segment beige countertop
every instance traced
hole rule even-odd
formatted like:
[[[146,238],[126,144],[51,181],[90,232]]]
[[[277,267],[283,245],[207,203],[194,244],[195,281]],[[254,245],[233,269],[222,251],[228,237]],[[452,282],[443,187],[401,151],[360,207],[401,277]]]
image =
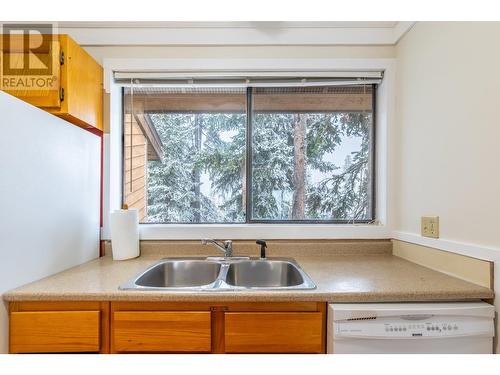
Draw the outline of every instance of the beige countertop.
[[[329,252],[321,249],[315,252],[300,252],[292,249],[285,254],[278,252],[268,254],[268,256],[282,256],[293,257],[317,285],[317,289],[300,291],[269,291],[199,292],[118,290],[119,286],[160,259],[169,256],[207,256],[207,247],[203,254],[199,250],[178,252],[150,249],[138,258],[125,261],[113,261],[110,256],[103,257],[7,292],[2,297],[7,301],[51,301],[64,300],[141,301],[294,301],[361,302],[422,301],[436,301],[482,299],[492,298],[494,294],[491,290],[439,272],[415,264],[392,255],[387,249],[355,252],[351,251]]]

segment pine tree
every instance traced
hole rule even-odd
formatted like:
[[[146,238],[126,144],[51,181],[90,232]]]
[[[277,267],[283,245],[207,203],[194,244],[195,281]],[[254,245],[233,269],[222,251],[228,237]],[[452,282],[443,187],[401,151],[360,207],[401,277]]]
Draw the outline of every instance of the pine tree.
[[[253,114],[252,135],[252,186],[246,187],[246,117],[244,113],[182,113],[152,114],[151,118],[164,145],[164,162],[148,161],[148,222],[245,222],[245,188],[251,189],[252,219],[271,220],[292,220],[309,219],[328,220],[337,219],[352,220],[369,218],[369,183],[370,139],[371,113],[273,113],[257,112]],[[331,156],[347,136],[361,139],[361,147],[350,155],[342,166],[333,164]],[[204,195],[201,188],[201,173],[208,173],[213,197]],[[326,177],[315,183],[311,183],[311,173],[320,173]]]
[[[241,221],[245,218],[241,202],[242,179],[241,170],[244,165],[245,127],[244,114],[201,114],[168,113],[150,115],[163,145],[163,161],[148,161],[148,222],[216,222]],[[225,202],[220,206],[216,206],[211,198],[203,194],[200,189],[202,172],[209,172],[211,179],[212,189],[222,197]],[[222,135],[236,131],[234,138],[223,140]]]
[[[308,206],[311,213],[315,214],[319,213],[331,219],[357,220],[370,218],[369,191],[370,181],[369,168],[370,146],[370,128],[372,121],[372,113],[341,113],[332,118],[332,122],[340,135],[361,138],[361,146],[359,150],[352,152],[348,162],[340,173],[333,173],[339,167],[333,166],[326,167],[328,171],[332,172],[331,176],[321,181],[310,193],[308,197]]]

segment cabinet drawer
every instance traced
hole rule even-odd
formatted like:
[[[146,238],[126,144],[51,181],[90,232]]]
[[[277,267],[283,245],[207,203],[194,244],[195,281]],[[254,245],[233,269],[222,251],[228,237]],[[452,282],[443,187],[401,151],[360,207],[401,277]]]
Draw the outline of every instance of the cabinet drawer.
[[[117,352],[211,352],[211,313],[207,311],[176,311],[172,312],[158,311],[118,311],[113,313],[112,330],[112,351]]]
[[[11,312],[10,319],[10,353],[38,353],[61,352],[100,352],[100,311],[40,311],[38,312]]]
[[[225,316],[225,352],[231,353],[323,353],[323,314],[319,312],[291,312],[251,313],[240,312],[234,313],[227,312]]]

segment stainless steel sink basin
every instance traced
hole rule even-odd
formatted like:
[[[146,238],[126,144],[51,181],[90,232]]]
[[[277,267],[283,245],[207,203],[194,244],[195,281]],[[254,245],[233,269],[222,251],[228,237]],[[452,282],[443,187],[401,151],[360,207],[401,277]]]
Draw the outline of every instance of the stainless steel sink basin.
[[[287,261],[273,260],[259,260],[255,261],[249,261],[233,263],[229,265],[226,279],[226,283],[231,286],[271,288],[294,287],[304,283],[304,279],[296,265]]]
[[[290,258],[279,258],[257,259],[231,257],[227,258],[166,258],[156,263],[127,282],[120,286],[120,289],[129,290],[140,290],[215,291],[262,290],[315,289],[316,285],[294,260]]]
[[[211,262],[204,260],[172,260],[170,261],[163,261],[150,268],[139,277],[135,282],[136,285],[143,287],[168,288],[175,287],[186,287],[203,286],[211,284],[215,282],[219,274],[221,268],[221,264],[216,262]]]

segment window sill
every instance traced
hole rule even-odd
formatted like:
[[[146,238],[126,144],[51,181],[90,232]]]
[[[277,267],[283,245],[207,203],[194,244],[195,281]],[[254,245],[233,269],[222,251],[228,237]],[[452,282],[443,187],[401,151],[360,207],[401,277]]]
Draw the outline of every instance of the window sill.
[[[257,238],[272,239],[382,239],[390,237],[390,232],[386,225],[368,224],[140,224],[140,239],[145,240],[189,240],[205,238],[230,239],[253,239]]]

